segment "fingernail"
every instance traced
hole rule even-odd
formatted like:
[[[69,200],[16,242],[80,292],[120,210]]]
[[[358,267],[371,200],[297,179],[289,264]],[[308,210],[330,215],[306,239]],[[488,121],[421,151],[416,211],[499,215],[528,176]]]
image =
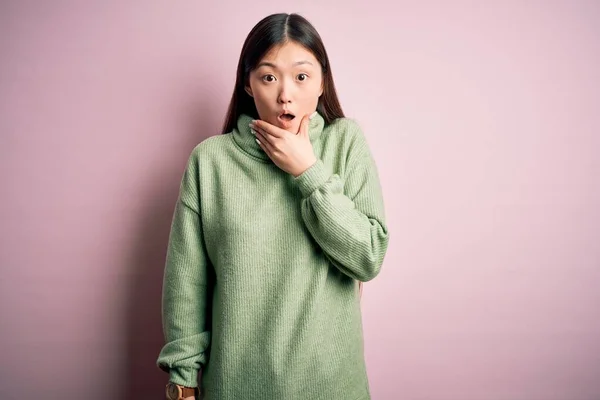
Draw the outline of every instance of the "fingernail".
[[[254,140],[259,144],[260,144],[260,141],[257,139]]]
[[[256,135],[256,133],[254,129],[251,129],[251,133],[252,135]]]

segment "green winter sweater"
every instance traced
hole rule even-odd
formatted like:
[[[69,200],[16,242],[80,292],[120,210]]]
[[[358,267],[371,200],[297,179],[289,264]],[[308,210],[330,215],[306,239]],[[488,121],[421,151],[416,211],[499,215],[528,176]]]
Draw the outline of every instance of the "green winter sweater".
[[[371,399],[365,364],[358,281],[366,282],[378,276],[387,249],[389,236],[385,221],[383,199],[376,165],[359,125],[351,119],[341,118],[328,125],[318,112],[309,123],[309,137],[318,161],[296,178],[277,167],[255,141],[248,125],[252,118],[243,114],[232,132],[208,138],[196,146],[190,156],[183,176],[171,226],[163,284],[162,313],[165,344],[158,357],[157,364],[173,382],[187,386],[200,386],[203,400],[360,400]]]

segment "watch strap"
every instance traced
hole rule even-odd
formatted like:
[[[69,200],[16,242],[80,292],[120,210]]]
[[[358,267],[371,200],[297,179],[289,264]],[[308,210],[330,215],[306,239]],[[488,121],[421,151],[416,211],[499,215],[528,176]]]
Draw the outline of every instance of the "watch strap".
[[[196,400],[199,398],[200,391],[199,387],[188,387],[178,384],[172,382],[168,382],[166,386],[166,395],[167,399],[178,400],[183,400],[189,397],[193,397]]]
[[[190,397],[192,396],[197,397],[198,392],[198,388],[197,387],[191,388],[193,387],[188,387],[180,386],[180,387],[182,391],[182,397],[185,398]]]

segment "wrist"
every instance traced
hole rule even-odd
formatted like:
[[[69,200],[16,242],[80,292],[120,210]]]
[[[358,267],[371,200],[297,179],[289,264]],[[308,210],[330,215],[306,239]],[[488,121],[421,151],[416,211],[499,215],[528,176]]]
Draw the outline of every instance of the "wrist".
[[[302,169],[301,167],[301,170],[295,173],[292,173],[293,177],[296,178],[301,175],[305,172],[311,167],[316,164],[317,160],[316,156],[315,158],[306,163]]]
[[[199,387],[189,387],[182,385],[169,381],[165,387],[166,395],[166,400],[182,400],[192,398],[197,398],[199,391]]]

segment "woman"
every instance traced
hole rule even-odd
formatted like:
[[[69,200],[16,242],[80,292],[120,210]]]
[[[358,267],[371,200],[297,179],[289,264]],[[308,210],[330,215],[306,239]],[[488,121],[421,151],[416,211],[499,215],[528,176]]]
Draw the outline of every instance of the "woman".
[[[307,20],[296,14],[273,14],[260,21],[247,36],[238,62],[237,79],[222,134],[211,137],[194,147],[183,175],[172,224],[163,285],[163,325],[166,342],[156,364],[170,375],[166,396],[173,398],[217,400],[370,400],[363,350],[359,283],[371,280],[379,273],[389,241],[377,168],[359,125],[344,116],[335,91],[329,60],[319,34]],[[197,371],[203,370],[198,394]]]

